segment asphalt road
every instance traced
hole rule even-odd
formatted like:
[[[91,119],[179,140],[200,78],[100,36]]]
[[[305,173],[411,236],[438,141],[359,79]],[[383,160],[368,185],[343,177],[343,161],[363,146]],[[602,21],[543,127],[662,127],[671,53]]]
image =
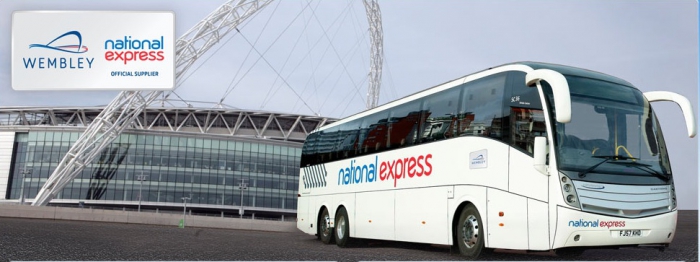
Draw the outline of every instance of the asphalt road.
[[[334,245],[324,245],[314,237],[300,232],[292,233],[275,233],[250,231],[191,228],[180,229],[175,227],[106,223],[4,218],[0,218],[0,261],[23,260],[169,260],[173,261],[196,260],[314,260],[337,261],[386,260],[413,261],[422,260],[464,260],[459,256],[451,253],[448,247],[385,241],[374,241],[360,247],[348,248],[340,248]],[[587,250],[578,260],[673,260],[698,261],[698,211],[682,211],[679,216],[678,232],[672,244],[663,252],[652,249]],[[550,254],[517,254],[497,252],[483,260],[562,260]]]

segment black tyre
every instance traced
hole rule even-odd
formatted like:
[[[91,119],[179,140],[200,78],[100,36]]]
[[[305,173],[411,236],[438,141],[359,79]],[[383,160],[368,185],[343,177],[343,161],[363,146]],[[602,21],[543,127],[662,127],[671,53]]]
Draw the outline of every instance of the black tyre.
[[[485,250],[484,246],[485,241],[484,240],[485,236],[483,230],[483,224],[478,211],[473,205],[470,204],[462,209],[456,228],[455,242],[458,247],[460,254],[470,259],[477,259]]]
[[[335,225],[335,238],[336,244],[340,247],[347,247],[349,243],[350,238],[349,233],[349,221],[346,209],[343,207],[341,207],[336,214],[335,219],[336,220]]]
[[[333,240],[333,234],[332,229],[327,225],[330,224],[326,221],[330,221],[329,213],[327,209],[323,208],[321,215],[319,218],[317,225],[317,231],[318,237],[323,243],[327,244],[331,244]]]

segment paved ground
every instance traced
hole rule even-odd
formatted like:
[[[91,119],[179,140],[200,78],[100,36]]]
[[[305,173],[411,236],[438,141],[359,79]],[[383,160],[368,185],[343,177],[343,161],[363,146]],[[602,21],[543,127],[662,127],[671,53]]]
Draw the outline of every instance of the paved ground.
[[[178,261],[189,260],[305,260],[348,261],[373,260],[462,260],[461,257],[450,253],[448,247],[377,241],[362,247],[350,248],[339,248],[334,245],[324,245],[311,236],[301,233],[271,233],[251,231],[188,228],[182,230],[175,227],[106,223],[3,218],[0,218],[0,262],[15,260],[170,260]],[[583,260],[673,260],[698,261],[698,211],[681,211],[679,218],[678,233],[672,244],[665,252],[649,249],[588,250],[578,259]],[[559,260],[559,258],[545,255],[530,255],[503,253],[496,253],[483,260]]]

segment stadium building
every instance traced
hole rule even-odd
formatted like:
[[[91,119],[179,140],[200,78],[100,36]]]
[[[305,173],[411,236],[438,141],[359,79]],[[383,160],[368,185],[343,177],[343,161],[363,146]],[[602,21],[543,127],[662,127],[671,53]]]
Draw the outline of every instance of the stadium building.
[[[140,205],[141,209],[158,210],[182,210],[184,198],[189,198],[186,206],[194,212],[237,216],[241,205],[246,216],[267,217],[296,217],[301,148],[308,132],[335,120],[322,117],[227,109],[163,108],[148,108],[106,149],[51,201],[51,205],[89,206],[102,208],[133,209]],[[71,146],[84,131],[87,125],[96,118],[103,108],[73,108],[8,107],[0,109],[0,201],[28,203],[32,201]]]

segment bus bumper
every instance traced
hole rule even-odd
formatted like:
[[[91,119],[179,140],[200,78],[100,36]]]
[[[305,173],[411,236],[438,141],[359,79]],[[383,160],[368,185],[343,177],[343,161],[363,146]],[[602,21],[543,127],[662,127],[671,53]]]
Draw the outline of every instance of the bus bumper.
[[[556,234],[552,248],[598,246],[618,246],[652,244],[668,244],[674,239],[677,220],[677,211],[670,212],[643,218],[626,218],[607,216],[579,211],[566,208],[558,207],[558,214]]]

